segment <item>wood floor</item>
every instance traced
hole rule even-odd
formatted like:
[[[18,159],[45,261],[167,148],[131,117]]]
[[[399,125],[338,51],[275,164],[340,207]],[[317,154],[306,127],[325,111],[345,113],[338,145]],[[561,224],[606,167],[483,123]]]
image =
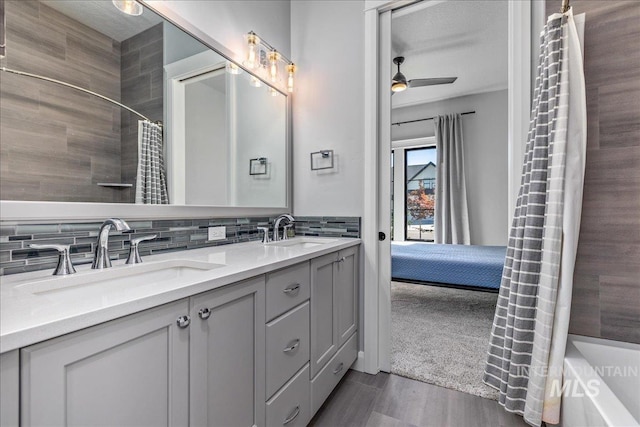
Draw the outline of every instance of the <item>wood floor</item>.
[[[409,379],[395,375],[383,373],[374,376],[350,370],[310,423],[314,427],[362,426],[371,427],[450,426],[454,427],[475,426],[495,426],[512,427],[528,426],[521,417],[507,412],[495,401]]]

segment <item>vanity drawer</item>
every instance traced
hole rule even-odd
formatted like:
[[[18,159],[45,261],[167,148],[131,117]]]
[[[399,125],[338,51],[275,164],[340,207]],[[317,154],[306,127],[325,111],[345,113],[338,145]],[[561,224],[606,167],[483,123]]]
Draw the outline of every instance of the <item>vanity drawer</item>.
[[[305,262],[301,264],[271,273],[267,274],[266,291],[266,314],[267,320],[271,320],[308,299],[310,294],[310,271],[309,262]]]
[[[299,371],[282,389],[267,402],[266,406],[266,426],[269,427],[305,427],[311,418],[310,413],[309,364]]]
[[[272,321],[266,325],[266,385],[267,397],[271,396],[304,365],[309,361],[309,301],[282,316]]]
[[[356,359],[357,357],[358,334],[354,333],[338,351],[334,357],[327,363],[311,382],[311,416],[313,416],[322,405],[327,398]]]

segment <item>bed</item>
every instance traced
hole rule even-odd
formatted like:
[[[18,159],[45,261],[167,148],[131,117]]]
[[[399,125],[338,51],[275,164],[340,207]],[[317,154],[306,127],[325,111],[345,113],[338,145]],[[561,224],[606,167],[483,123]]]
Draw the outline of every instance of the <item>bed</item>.
[[[491,290],[499,290],[506,251],[506,246],[447,245],[418,242],[392,242],[391,248],[392,260],[392,279],[400,281],[423,282],[442,284]]]

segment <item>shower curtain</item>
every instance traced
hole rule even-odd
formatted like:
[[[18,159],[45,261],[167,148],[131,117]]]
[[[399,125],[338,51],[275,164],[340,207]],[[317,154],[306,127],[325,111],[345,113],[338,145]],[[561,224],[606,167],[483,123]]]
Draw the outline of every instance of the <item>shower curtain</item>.
[[[580,222],[586,150],[586,102],[581,47],[573,16],[571,10],[563,15],[557,14],[550,17],[541,38],[541,50],[531,123],[522,174],[521,184],[510,234],[503,274],[493,325],[484,377],[484,382],[500,391],[499,403],[508,411],[521,414],[530,425],[540,426],[542,421],[552,424],[559,423],[563,362],[568,328],[573,274]]]
[[[169,204],[162,143],[162,127],[156,123],[140,120],[138,128],[138,160],[135,202],[137,204]]]
[[[435,243],[450,244],[470,244],[469,222],[465,178],[463,141],[462,132],[462,120],[460,114],[448,114],[434,118],[437,157],[436,174],[435,233]]]

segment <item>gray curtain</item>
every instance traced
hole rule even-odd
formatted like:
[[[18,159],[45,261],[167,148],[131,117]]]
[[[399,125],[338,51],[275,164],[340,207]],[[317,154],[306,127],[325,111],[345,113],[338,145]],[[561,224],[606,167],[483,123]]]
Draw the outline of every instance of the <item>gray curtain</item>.
[[[437,153],[436,178],[435,229],[435,242],[447,244],[470,244],[469,222],[465,179],[464,156],[461,115],[457,114],[450,114],[436,117],[434,121]]]
[[[140,120],[138,128],[138,163],[136,185],[136,193],[135,202],[138,204],[169,204],[162,140],[162,128],[157,124],[147,121]]]
[[[560,398],[557,392],[562,381],[562,366],[567,335],[573,272],[580,219],[586,145],[586,105],[581,50],[571,12],[564,16],[557,14],[550,18],[541,37],[541,52],[529,133],[522,173],[521,185],[511,228],[484,376],[484,382],[500,391],[499,401],[507,411],[521,414],[530,425],[539,426],[543,421],[556,424],[559,420]]]

